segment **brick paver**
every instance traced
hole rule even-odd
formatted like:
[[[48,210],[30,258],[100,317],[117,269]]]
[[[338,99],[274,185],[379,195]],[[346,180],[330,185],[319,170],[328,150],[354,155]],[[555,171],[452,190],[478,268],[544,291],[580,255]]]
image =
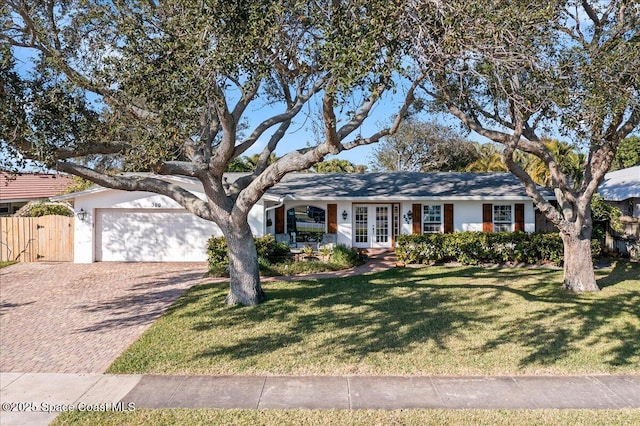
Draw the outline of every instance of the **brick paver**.
[[[201,281],[206,270],[206,263],[104,263],[87,264],[57,263],[21,263],[0,269],[0,372],[36,372],[103,373],[116,357],[140,336],[162,312],[188,288]]]

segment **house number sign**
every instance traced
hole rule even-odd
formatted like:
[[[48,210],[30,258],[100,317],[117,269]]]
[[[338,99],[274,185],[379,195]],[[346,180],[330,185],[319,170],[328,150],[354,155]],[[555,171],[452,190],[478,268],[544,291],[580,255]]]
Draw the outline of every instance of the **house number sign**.
[[[152,202],[152,207],[156,208],[160,208],[161,207],[161,203],[156,202]]]

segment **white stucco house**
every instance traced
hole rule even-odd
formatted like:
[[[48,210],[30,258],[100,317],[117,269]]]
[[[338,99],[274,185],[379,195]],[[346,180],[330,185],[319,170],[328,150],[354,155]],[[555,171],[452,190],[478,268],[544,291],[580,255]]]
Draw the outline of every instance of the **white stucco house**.
[[[295,173],[287,175],[281,182],[269,190],[251,210],[248,221],[255,236],[262,236],[269,233],[293,246],[318,243],[338,243],[360,248],[392,248],[398,234],[469,231],[536,231],[534,206],[518,179],[509,173],[423,173],[397,172],[392,173],[336,174]],[[96,186],[85,191],[58,197],[66,200],[73,199],[77,218],[74,233],[74,262],[81,263],[100,261],[206,261],[206,241],[212,235],[221,235],[217,226],[188,212],[172,199],[151,193],[119,191]],[[204,200],[203,189],[197,180],[183,177],[159,177],[177,183]],[[227,174],[230,182],[240,174]],[[553,195],[547,191],[546,195],[553,200]]]

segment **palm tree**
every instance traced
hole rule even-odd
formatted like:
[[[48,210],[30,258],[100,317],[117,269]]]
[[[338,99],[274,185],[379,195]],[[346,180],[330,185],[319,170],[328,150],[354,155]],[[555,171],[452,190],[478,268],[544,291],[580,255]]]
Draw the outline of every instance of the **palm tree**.
[[[477,144],[476,147],[478,151],[479,158],[466,167],[466,171],[473,172],[509,171],[503,161],[502,153],[498,146],[492,143],[487,143],[485,144]]]
[[[585,155],[577,151],[575,147],[566,143],[555,140],[548,140],[545,145],[562,170],[571,180],[575,188],[582,183],[584,165],[586,160]],[[526,158],[525,163],[521,163],[527,172],[536,183],[542,185],[550,187],[552,184],[550,172],[546,164],[538,157],[525,154]]]

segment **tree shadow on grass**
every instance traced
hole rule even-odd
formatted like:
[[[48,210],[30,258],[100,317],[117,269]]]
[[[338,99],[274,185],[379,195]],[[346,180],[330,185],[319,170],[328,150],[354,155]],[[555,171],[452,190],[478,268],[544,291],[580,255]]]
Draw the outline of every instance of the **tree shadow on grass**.
[[[640,268],[625,262],[617,262],[611,271],[597,281],[603,291],[596,293],[576,294],[553,288],[547,301],[525,317],[514,319],[503,324],[504,328],[498,337],[489,341],[483,346],[482,350],[488,350],[516,342],[526,348],[529,354],[520,360],[519,367],[524,368],[533,365],[542,366],[551,366],[560,362],[566,357],[575,355],[590,346],[599,347],[602,363],[613,367],[620,366],[634,366],[640,368],[640,278]]]
[[[640,288],[640,263],[636,263],[622,260],[619,260],[614,262],[612,271],[597,280],[598,286],[602,289],[618,284],[626,278],[631,278],[632,281],[635,276],[636,285]],[[600,275],[597,271],[597,276]]]
[[[555,365],[569,354],[596,343],[604,343],[605,365],[622,366],[637,363],[640,347],[639,321],[640,291],[630,288],[609,294],[577,295],[560,289],[561,271],[542,269],[453,267],[393,270],[356,277],[290,282],[278,282],[265,285],[268,297],[265,303],[251,308],[211,306],[212,301],[222,299],[227,290],[226,282],[197,287],[181,298],[170,310],[170,314],[192,319],[191,333],[231,333],[229,340],[220,339],[193,353],[193,358],[230,361],[244,360],[244,364],[287,347],[294,353],[325,349],[333,357],[346,365],[374,355],[400,353],[420,345],[428,345],[438,350],[448,351],[451,340],[468,338],[468,334],[491,327],[493,333],[475,347],[478,354],[499,350],[502,345],[517,345],[526,351],[517,362],[521,370]],[[612,328],[610,321],[621,321],[621,326]],[[610,282],[607,286],[615,288],[615,282]],[[630,272],[624,268],[621,277]]]

